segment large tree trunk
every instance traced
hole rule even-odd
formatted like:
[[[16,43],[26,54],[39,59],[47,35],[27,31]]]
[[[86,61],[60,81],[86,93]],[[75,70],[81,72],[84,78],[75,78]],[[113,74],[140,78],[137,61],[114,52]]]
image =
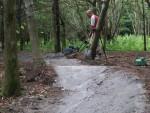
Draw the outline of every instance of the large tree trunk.
[[[24,0],[25,8],[26,15],[27,19],[28,29],[31,42],[32,46],[33,61],[36,67],[39,66],[44,63],[44,61],[41,55],[40,50],[39,40],[38,33],[36,25],[36,22],[34,18],[33,2],[33,0]]]
[[[94,36],[93,42],[91,48],[91,53],[92,59],[95,59],[96,55],[96,50],[99,42],[100,34],[104,27],[105,20],[107,13],[107,12],[109,5],[110,0],[105,0],[103,4],[102,5],[102,9],[100,15],[99,14],[99,19],[96,29],[95,38]]]
[[[55,47],[55,52],[61,52],[60,36],[60,19],[59,4],[59,0],[53,0],[52,8],[53,18],[53,27],[54,33]]]
[[[2,92],[3,96],[9,96],[16,95],[20,94],[20,87],[18,71],[17,64],[17,46],[16,29],[16,0],[5,0],[4,3],[4,27],[5,45],[4,52],[5,70],[5,74],[3,82]]]

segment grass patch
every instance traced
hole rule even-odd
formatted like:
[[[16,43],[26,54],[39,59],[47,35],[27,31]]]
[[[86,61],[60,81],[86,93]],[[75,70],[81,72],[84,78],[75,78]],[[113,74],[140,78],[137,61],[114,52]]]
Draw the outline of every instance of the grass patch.
[[[106,47],[108,51],[143,51],[144,49],[144,41],[142,36],[129,35],[129,36],[127,35],[125,36],[119,36],[115,38],[113,38],[115,39],[107,43],[107,47]],[[150,39],[148,36],[147,39],[147,49],[150,50]]]
[[[109,42],[108,41],[106,47],[107,51],[143,51],[144,49],[144,41],[142,36],[128,35],[124,35],[126,36],[118,36],[114,38],[114,39]],[[47,41],[49,42],[44,43],[43,39],[40,43],[40,48],[42,52],[53,52],[54,50],[54,41],[52,40]],[[83,48],[80,50],[84,51],[86,49],[86,45],[81,41],[77,39],[74,39],[70,40],[66,40],[66,47],[71,46],[69,45],[74,45],[72,46]],[[29,43],[25,45],[24,50],[29,51],[33,50],[31,48],[31,44],[29,41]],[[147,49],[150,50],[150,37],[147,37]]]

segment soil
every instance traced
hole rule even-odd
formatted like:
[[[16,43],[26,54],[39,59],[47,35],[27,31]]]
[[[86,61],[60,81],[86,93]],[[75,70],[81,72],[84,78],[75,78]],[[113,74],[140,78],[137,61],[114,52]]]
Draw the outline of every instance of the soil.
[[[145,89],[147,90],[146,94],[149,100],[147,101],[150,101],[150,64],[149,66],[150,62],[148,60],[148,65],[146,66],[135,66],[135,63],[134,62],[137,56],[141,56],[147,58],[145,59],[149,59],[150,57],[150,52],[125,52],[127,53],[123,52],[111,52],[113,53],[108,53],[109,64],[115,66],[119,66],[119,68],[121,68],[127,71],[129,71],[135,73],[135,75],[136,75],[141,78],[141,79],[145,84]],[[103,61],[101,60],[97,62],[99,62],[99,63]],[[104,62],[104,57],[103,60]]]
[[[108,61],[107,62],[104,56],[102,54],[101,58],[94,60],[96,61],[86,59],[82,54],[78,53],[67,56],[68,59],[60,55],[56,56],[51,54],[44,55],[44,59],[46,60],[47,64],[52,64],[52,66],[46,66],[40,67],[34,71],[33,64],[29,61],[31,61],[31,54],[23,53],[19,54],[19,60],[24,62],[20,62],[20,75],[22,87],[22,96],[18,97],[6,98],[0,98],[0,113],[43,113],[42,109],[47,111],[45,113],[84,113],[82,112],[89,113],[100,113],[97,111],[95,111],[99,105],[104,105],[102,110],[108,111],[114,109],[113,113],[116,113],[115,110],[121,109],[119,106],[118,100],[119,98],[114,95],[118,94],[114,89],[124,92],[120,94],[125,97],[123,102],[127,102],[133,103],[134,99],[133,95],[139,98],[140,94],[138,94],[139,90],[137,86],[138,84],[134,77],[131,79],[127,77],[127,81],[125,76],[121,75],[120,70],[133,73],[129,76],[138,76],[145,86],[146,91],[146,95],[150,100],[150,70],[150,66],[135,66],[134,61],[137,56],[143,56],[150,59],[150,52],[108,52],[107,57]],[[96,76],[101,73],[100,70],[104,73],[107,73],[107,70],[95,67],[90,72],[89,67],[80,66],[86,64],[86,66],[92,65],[95,66],[116,66],[112,69],[108,69],[110,74],[106,80],[107,81],[101,81],[101,76]],[[105,100],[106,97],[114,100],[114,105],[109,106],[110,109],[107,109],[108,106],[105,106],[107,102]],[[86,107],[83,109],[81,109],[80,104],[77,110],[69,107],[76,105],[76,103],[79,98],[79,103],[83,104],[82,107]],[[4,78],[3,77],[3,69],[4,71],[3,63],[1,63],[0,68],[0,79]],[[55,81],[59,82],[64,85],[62,87],[58,85],[53,85]],[[57,81],[57,75],[56,73],[60,73],[60,76],[58,78],[61,78],[61,80]],[[128,102],[128,96],[130,96],[133,94],[132,98]],[[88,110],[86,108],[87,107],[91,107],[91,105],[95,106]],[[117,75],[110,76],[113,71]],[[101,99],[103,100],[97,101],[99,97],[105,97]],[[149,113],[149,107],[148,107],[145,113]],[[59,106],[62,111],[58,111],[58,106]],[[30,110],[30,112],[26,111],[25,112],[26,108]],[[131,108],[127,105],[124,110],[127,108]],[[126,112],[121,111],[117,113],[124,113]],[[80,82],[84,79],[88,81]],[[103,90],[107,94],[103,95]],[[133,81],[133,84],[130,84],[130,81]],[[79,84],[84,87],[79,87],[78,83]],[[126,93],[129,94],[126,99]],[[102,91],[99,87],[104,88]],[[112,90],[106,90],[107,88],[110,89],[112,88]],[[95,100],[94,104],[91,100]],[[88,95],[85,95],[85,92],[87,92]],[[0,56],[0,60],[3,61],[1,57]],[[75,105],[70,106],[70,104],[74,104]],[[133,111],[128,113],[135,113]],[[80,75],[84,74],[85,77]],[[130,92],[127,91],[131,88]],[[73,57],[76,60],[72,60]],[[94,71],[98,69],[100,71]],[[93,78],[93,72],[95,73]],[[79,76],[77,80],[76,76]],[[67,77],[68,81],[65,81]],[[123,85],[117,85],[121,83]],[[124,86],[127,89],[123,89]],[[112,91],[110,93],[106,91]],[[142,112],[136,112],[139,113],[144,113]],[[52,112],[47,112],[50,110]],[[57,70],[58,72],[53,71]],[[149,100],[146,101],[149,103]],[[64,102],[61,101],[64,100]],[[68,111],[71,110],[71,112]]]
[[[97,65],[102,66],[116,66],[126,70],[127,68],[127,70],[138,74],[140,76],[138,77],[145,78],[149,78],[150,74],[149,75],[150,71],[150,61],[148,60],[148,65],[146,66],[136,66],[134,62],[137,57],[145,57],[147,59],[150,59],[150,52],[108,52],[106,53],[107,59],[107,61],[105,55],[103,55],[99,58],[96,58],[96,60],[90,60],[85,58],[83,54],[78,54],[80,53],[73,54],[69,56],[66,57],[70,59],[72,58],[76,58],[80,60],[82,60],[83,64]]]
[[[42,99],[42,97],[46,98],[49,95],[58,95],[58,91],[60,94],[60,88],[55,87],[52,87],[52,85],[55,81],[55,77],[57,76],[52,66],[45,66],[47,65],[40,66],[35,69],[34,70],[33,63],[29,62],[21,62],[19,65],[20,69],[19,69],[21,84],[22,95],[20,97],[16,97],[6,98],[0,97],[0,113],[14,113],[18,112],[19,113],[21,112],[18,105],[17,103],[19,102],[19,103],[22,107],[26,105],[30,104],[37,99],[38,100]],[[1,74],[0,77],[0,81],[2,80],[4,71],[4,67],[2,63],[0,66],[0,70]],[[16,106],[18,106],[18,107],[11,109],[10,104],[11,104],[14,103],[13,107]],[[33,97],[32,99],[30,98]]]
[[[58,78],[57,83],[61,85],[65,89],[69,90],[70,91],[68,95],[65,95],[61,101],[65,104],[56,105],[57,110],[53,111],[55,112],[51,112],[43,111],[46,113],[150,113],[145,111],[145,107],[147,106],[146,101],[145,91],[143,87],[143,84],[138,77],[134,76],[134,74],[132,73],[127,72],[123,70],[117,70],[112,66],[97,66],[81,65],[79,66],[56,66],[55,69],[58,75],[59,75]],[[50,110],[50,106],[46,108]]]
[[[106,53],[107,59],[107,61],[105,55],[103,55],[99,58],[94,61],[93,60],[89,60],[85,59],[85,57],[81,54],[78,53],[71,56],[68,56],[68,58],[76,58],[81,60],[91,65],[99,65],[103,66],[101,65],[110,66],[115,66],[116,70],[118,70],[122,69],[128,72],[136,73],[134,74],[139,77],[140,77],[141,80],[145,83],[145,87],[147,91],[147,95],[149,99],[148,101],[150,101],[150,61],[146,62],[149,64],[146,66],[136,66],[134,62],[137,57],[145,57],[146,59],[150,59],[150,52],[108,52]]]

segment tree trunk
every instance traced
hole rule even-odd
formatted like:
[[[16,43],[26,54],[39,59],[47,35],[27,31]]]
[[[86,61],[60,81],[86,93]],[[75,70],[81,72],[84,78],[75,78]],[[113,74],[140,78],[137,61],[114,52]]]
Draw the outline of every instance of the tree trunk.
[[[5,74],[3,82],[2,92],[3,96],[9,96],[16,95],[20,94],[20,89],[19,76],[17,64],[17,46],[16,29],[16,0],[5,0],[4,3],[4,31],[5,43],[4,54]]]
[[[66,26],[64,21],[61,17],[60,19],[61,19],[62,30],[63,28],[62,35],[62,39],[61,37],[62,44],[62,48],[63,50],[66,46]]]
[[[39,40],[36,24],[34,17],[33,4],[33,0],[24,0],[25,8],[26,15],[27,19],[28,30],[32,46],[32,51],[33,61],[35,65],[35,67],[39,66],[44,63],[44,61],[41,55],[40,50]]]
[[[54,34],[54,38],[55,42],[54,40],[55,44],[55,52],[58,53],[56,52],[61,52],[60,36],[60,19],[59,4],[59,0],[53,0],[52,8],[53,18],[53,26]]]
[[[20,42],[20,50],[23,50],[24,46],[24,38],[23,37],[21,25],[22,25],[22,16],[21,18],[22,10],[22,5],[23,1],[21,0],[17,0],[17,6],[18,4],[17,11],[17,18],[18,22],[19,30],[18,38]]]
[[[0,13],[1,17],[0,28],[0,38],[2,50],[4,49],[4,13],[3,0],[0,0]]]
[[[102,8],[101,12],[99,16],[99,20],[97,25],[96,30],[95,36],[92,43],[91,49],[91,53],[92,59],[95,59],[96,55],[96,50],[99,42],[100,34],[100,33],[103,29],[104,28],[105,18],[107,14],[107,12],[109,5],[110,0],[105,0],[103,4],[102,3]]]
[[[144,43],[144,51],[147,51],[147,47],[146,36],[146,31],[145,18],[146,20],[145,15],[145,7],[144,0],[142,0],[142,4],[143,14],[143,31]]]

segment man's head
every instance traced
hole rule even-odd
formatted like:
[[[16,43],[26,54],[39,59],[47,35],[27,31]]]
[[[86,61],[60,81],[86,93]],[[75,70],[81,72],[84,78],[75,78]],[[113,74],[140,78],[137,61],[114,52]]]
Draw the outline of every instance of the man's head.
[[[93,10],[90,9],[86,11],[87,16],[88,16],[90,19],[93,14],[94,14]]]

